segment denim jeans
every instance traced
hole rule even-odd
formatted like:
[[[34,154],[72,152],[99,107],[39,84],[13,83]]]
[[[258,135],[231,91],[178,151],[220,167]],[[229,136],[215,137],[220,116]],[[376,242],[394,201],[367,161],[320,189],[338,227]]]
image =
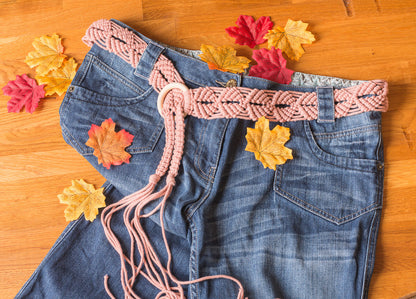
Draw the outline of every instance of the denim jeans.
[[[221,118],[211,120],[186,117],[185,148],[175,186],[165,208],[164,223],[173,258],[172,271],[179,280],[190,280],[209,275],[224,274],[232,276],[241,282],[248,298],[264,299],[281,298],[366,298],[374,263],[376,242],[382,205],[383,183],[383,149],[381,135],[381,112],[372,111],[327,121],[314,120],[285,122],[284,126],[290,128],[291,138],[285,145],[293,151],[293,159],[273,170],[264,168],[252,153],[245,151],[247,128],[255,126],[251,120]],[[152,45],[147,48],[140,67],[134,68],[116,55],[94,45],[85,57],[62,103],[60,110],[62,132],[65,140],[83,156],[106,178],[105,191],[107,206],[145,186],[159,162],[165,144],[164,123],[156,107],[157,92],[149,85],[147,77],[153,66],[153,57],[162,51],[173,63],[188,87],[220,86],[234,79],[238,86],[261,89],[311,92],[323,86],[339,89],[359,82],[320,76],[294,73],[292,85],[283,85],[259,78],[207,69],[207,64],[194,57],[198,52],[169,47],[151,40],[114,19]],[[70,223],[38,268],[15,298],[103,298],[107,296],[103,283],[103,276],[109,274],[109,288],[116,298],[124,297],[120,282],[120,258],[106,240],[99,217],[92,224],[82,217]],[[92,148],[85,145],[91,124],[98,124],[110,117],[119,127],[134,135],[133,144],[126,149],[132,156],[129,163],[107,169],[98,163]],[[186,298],[236,298],[239,289],[234,282],[223,278],[188,285],[186,289]],[[163,264],[167,263],[158,214],[142,223]],[[159,291],[141,276],[133,288],[142,298],[155,298]],[[122,241],[123,248],[129,249],[129,239],[121,215],[116,214],[112,222],[113,229]]]

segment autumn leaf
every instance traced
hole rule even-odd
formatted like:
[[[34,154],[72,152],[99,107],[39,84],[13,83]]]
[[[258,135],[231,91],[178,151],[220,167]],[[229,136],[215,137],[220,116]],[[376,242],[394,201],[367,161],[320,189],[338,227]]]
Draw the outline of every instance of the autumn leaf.
[[[251,67],[249,74],[251,76],[259,77],[273,81],[283,84],[288,84],[292,81],[291,77],[294,71],[286,68],[286,61],[282,55],[281,49],[276,49],[273,47],[269,50],[267,49],[253,50],[253,58],[258,64]]]
[[[25,74],[21,75],[22,76],[17,75],[16,80],[7,82],[7,85],[2,88],[4,95],[11,96],[11,99],[8,101],[7,106],[8,112],[19,112],[25,105],[25,111],[31,113],[36,109],[41,98],[45,97],[44,85],[38,85],[34,79],[30,78]]]
[[[245,150],[254,153],[256,159],[262,162],[263,166],[271,169],[276,170],[276,165],[280,165],[285,163],[287,159],[293,159],[292,150],[283,145],[290,139],[290,129],[278,125],[272,130],[269,129],[269,120],[262,116],[256,123],[254,129],[250,128],[247,128],[246,141],[247,139],[247,145]]]
[[[89,137],[88,141],[86,143],[87,146],[94,148],[93,154],[98,158],[98,163],[109,169],[111,165],[119,165],[123,163],[128,163],[131,156],[124,149],[132,143],[134,136],[124,130],[124,129],[116,133],[115,130],[115,124],[111,118],[110,118],[102,122],[101,126],[94,125],[93,123],[88,133]]]
[[[263,43],[267,41],[263,38],[266,33],[273,27],[273,23],[271,22],[270,17],[263,16],[256,20],[255,22],[252,16],[240,15],[236,23],[238,27],[229,27],[225,29],[228,34],[236,39],[235,42],[241,45],[247,45],[251,48],[253,48],[258,45]]]
[[[77,64],[73,58],[68,59],[70,60],[65,60],[61,67],[48,73],[45,75],[37,75],[35,78],[41,83],[46,85],[45,87],[46,95],[51,95],[56,92],[58,95],[62,95],[66,91],[70,84],[76,73]]]
[[[83,179],[78,180],[72,180],[72,185],[64,189],[63,193],[58,195],[60,202],[69,206],[65,210],[65,217],[67,221],[77,220],[81,214],[84,213],[85,219],[92,222],[96,217],[98,213],[98,209],[106,206],[105,201],[105,197],[103,193],[104,188],[95,189],[93,185],[85,182]]]
[[[240,56],[236,56],[236,51],[234,48],[226,46],[220,47],[215,47],[208,45],[201,45],[201,51],[204,52],[198,56],[204,61],[207,62],[209,69],[215,69],[226,72],[239,73],[244,72],[246,68],[248,68],[250,61],[248,58]]]
[[[45,35],[35,39],[32,44],[36,50],[29,53],[24,61],[32,68],[37,66],[36,71],[37,75],[44,75],[51,71],[59,68],[62,64],[66,56],[63,54],[64,48],[61,43],[61,39],[56,33],[51,36]]]
[[[298,61],[297,60],[304,54],[304,50],[300,44],[311,44],[315,39],[314,35],[310,32],[306,30],[308,24],[301,21],[294,21],[289,19],[285,27],[286,28],[278,27],[275,29],[269,31],[265,36],[268,41],[268,47],[270,48],[273,46],[280,49],[287,54],[290,59]]]

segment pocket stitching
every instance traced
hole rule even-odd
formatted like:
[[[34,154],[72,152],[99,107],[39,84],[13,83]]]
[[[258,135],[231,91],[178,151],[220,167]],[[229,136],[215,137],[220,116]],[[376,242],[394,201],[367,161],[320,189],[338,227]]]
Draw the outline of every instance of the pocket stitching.
[[[308,203],[301,199],[283,190],[276,186],[274,186],[274,191],[281,196],[291,202],[307,211],[328,221],[339,225],[343,224],[356,218],[360,216],[377,208],[377,201],[355,212],[350,214],[343,217],[337,217],[309,203]]]
[[[314,136],[318,139],[330,139],[339,137],[343,137],[355,135],[358,133],[360,133],[373,132],[371,131],[377,132],[380,127],[380,126],[376,124],[377,125],[371,125],[363,127],[346,130],[337,132],[327,133],[313,133]]]
[[[313,134],[308,121],[304,121],[304,129],[307,139],[309,147],[313,155],[318,159],[323,162],[337,167],[346,169],[371,173],[377,173],[377,164],[380,163],[376,160],[370,159],[363,159],[344,157],[338,156],[325,152],[316,142],[313,136]],[[342,163],[337,162],[342,160]]]
[[[126,150],[127,152],[132,154],[143,153],[149,153],[153,151],[156,145],[158,140],[160,137],[162,133],[164,128],[163,121],[160,121],[156,126],[157,128],[153,133],[148,142],[149,145],[145,146],[137,147],[127,147]]]
[[[113,69],[105,63],[103,62],[95,56],[92,56],[91,62],[88,66],[88,68],[86,72],[88,72],[88,70],[91,66],[91,64],[93,64],[109,75],[113,77],[114,79],[118,80],[128,87],[133,91],[139,93],[139,94],[144,92],[145,90],[142,89],[126,78],[121,74]]]
[[[143,93],[136,97],[128,98],[117,97],[104,95],[98,93],[81,86],[74,86],[74,90],[68,92],[72,92],[72,97],[77,100],[80,101],[92,104],[110,107],[121,107],[129,105],[136,104],[140,102],[152,92],[153,92],[153,88],[151,87]],[[82,98],[77,94],[78,92],[87,93],[88,100]],[[114,101],[120,102],[117,104],[109,104],[106,102],[112,102]],[[102,100],[97,102],[96,98],[100,98]]]

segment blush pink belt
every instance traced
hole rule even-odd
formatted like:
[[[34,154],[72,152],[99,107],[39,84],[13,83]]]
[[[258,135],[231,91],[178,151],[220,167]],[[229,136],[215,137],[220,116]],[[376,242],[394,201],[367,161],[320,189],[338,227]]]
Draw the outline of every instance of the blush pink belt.
[[[161,160],[154,174],[150,176],[148,185],[142,189],[105,208],[102,213],[101,218],[105,233],[109,241],[120,256],[121,266],[121,282],[126,298],[141,298],[132,290],[136,279],[140,274],[161,291],[156,298],[172,299],[185,298],[182,286],[210,279],[230,279],[239,285],[238,299],[244,299],[244,288],[237,279],[226,275],[209,276],[190,281],[180,281],[171,273],[171,262],[172,258],[165,234],[163,215],[166,202],[175,184],[175,178],[178,173],[185,142],[185,126],[184,117],[188,115],[199,118],[209,119],[222,118],[236,118],[256,120],[263,116],[273,121],[282,122],[305,120],[313,120],[318,118],[318,92],[306,92],[275,90],[262,90],[243,87],[204,87],[188,89],[172,62],[162,53],[158,58],[149,77],[149,83],[159,94],[156,105],[165,122],[166,142]],[[148,44],[132,31],[108,20],[98,20],[89,27],[83,40],[89,46],[95,44],[120,57],[135,68]],[[388,111],[387,82],[380,80],[364,82],[355,86],[333,90],[335,118],[353,115],[369,111]],[[167,266],[162,265],[158,257],[141,225],[140,220],[148,217],[160,211],[160,222],[164,241],[168,256]],[[131,238],[130,254],[126,256],[119,241],[110,226],[112,215],[124,208],[124,222]],[[143,209],[146,205],[161,198],[160,203],[151,212],[144,214]],[[166,185],[155,193],[155,187],[166,174]],[[134,256],[136,249],[141,257],[140,263],[136,265]],[[110,297],[114,298],[107,285],[108,276],[105,275],[105,287]],[[131,267],[130,277],[126,268]],[[175,285],[171,286],[172,281]]]

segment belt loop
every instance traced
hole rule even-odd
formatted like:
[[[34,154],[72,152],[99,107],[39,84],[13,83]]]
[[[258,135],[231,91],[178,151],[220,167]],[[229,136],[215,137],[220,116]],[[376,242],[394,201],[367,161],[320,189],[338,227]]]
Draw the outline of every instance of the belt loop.
[[[333,87],[317,87],[316,90],[318,101],[318,117],[317,122],[320,123],[330,123],[334,122],[335,117],[334,104],[334,100]]]
[[[152,42],[149,42],[145,50],[141,56],[134,72],[134,75],[138,76],[143,77],[146,79],[148,79],[155,63],[159,57],[165,49],[165,48],[151,41]]]

